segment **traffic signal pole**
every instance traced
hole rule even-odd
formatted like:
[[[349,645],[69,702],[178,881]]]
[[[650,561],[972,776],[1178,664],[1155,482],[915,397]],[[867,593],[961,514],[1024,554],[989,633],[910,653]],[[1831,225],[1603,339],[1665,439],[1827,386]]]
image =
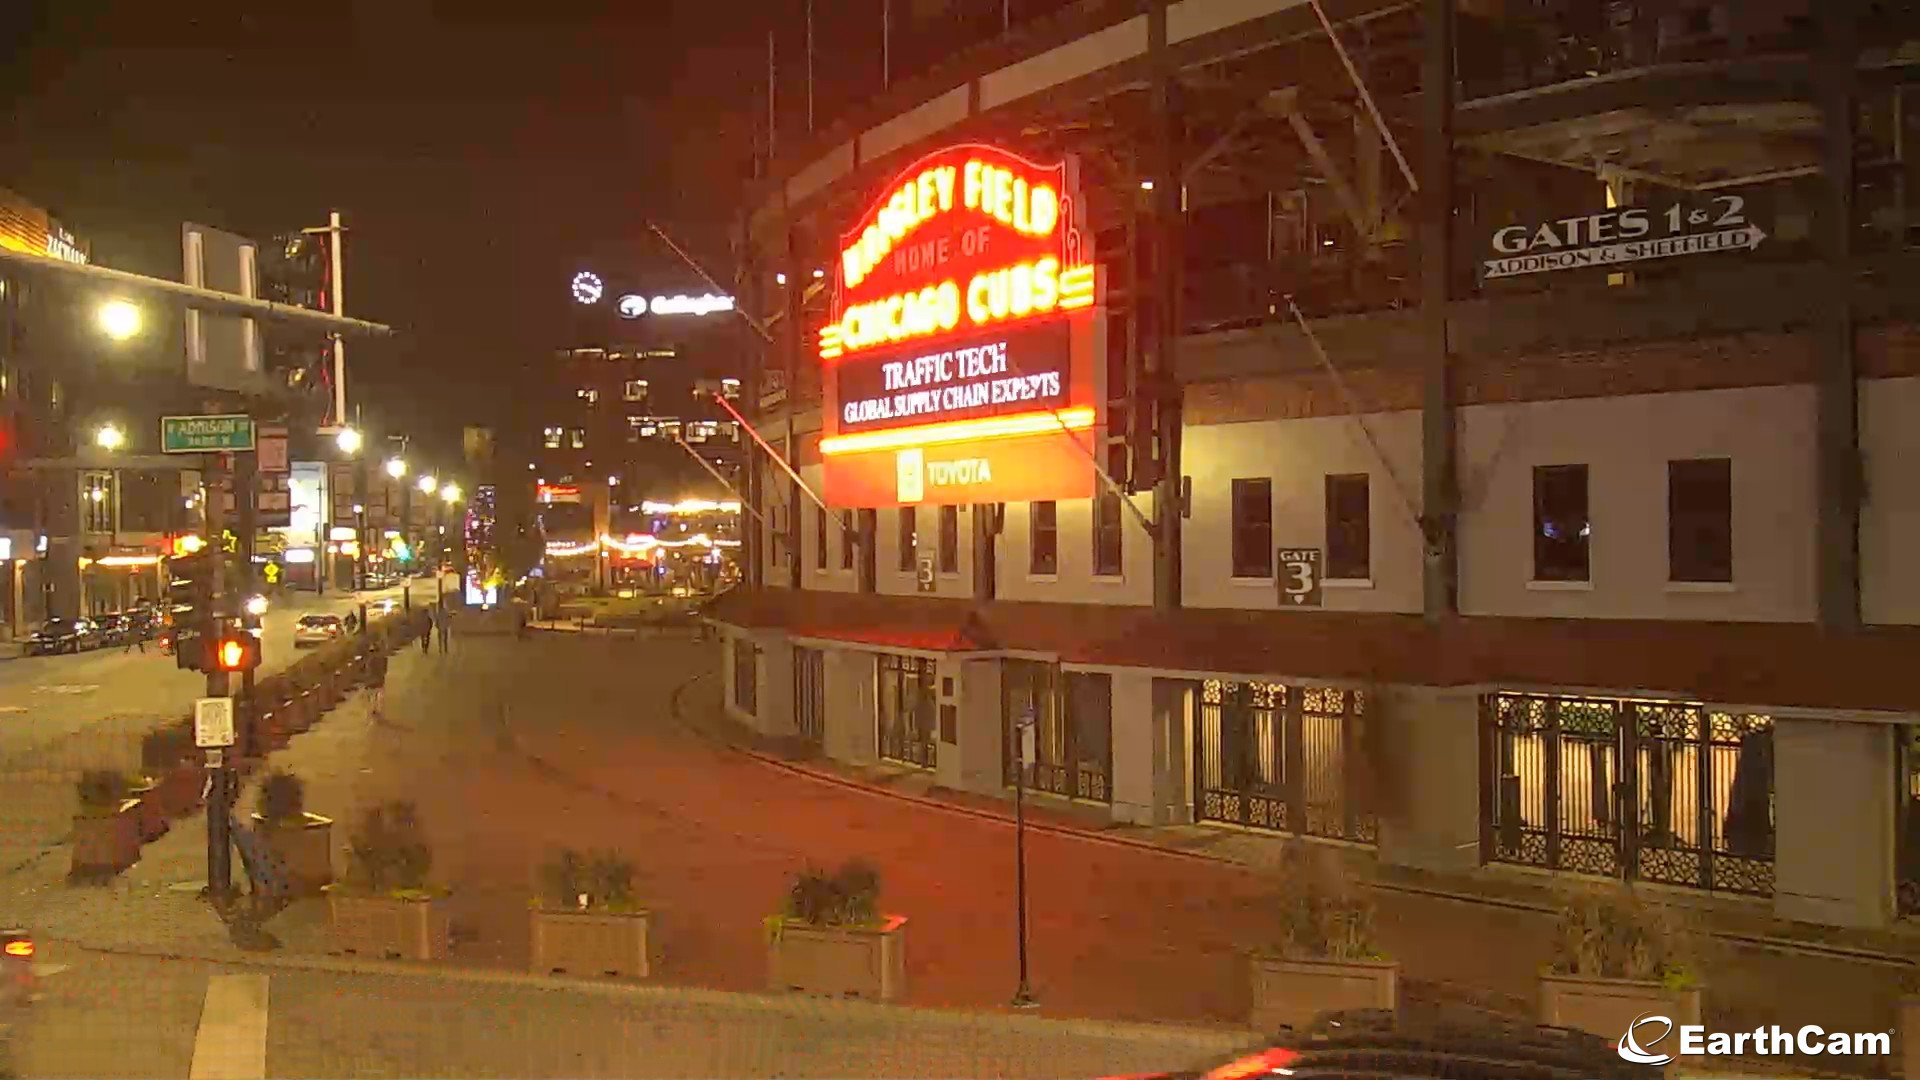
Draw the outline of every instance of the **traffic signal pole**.
[[[247,451],[235,455],[236,468],[234,478],[237,544],[238,572],[234,577],[239,591],[228,610],[239,616],[237,622],[244,632],[260,626],[260,618],[246,611],[245,606],[248,600],[259,592],[256,564],[254,560],[257,531],[257,502],[258,482],[257,451]],[[241,736],[236,748],[236,753],[257,754],[255,722],[255,669],[250,665],[242,672],[240,693],[236,705],[236,720]]]
[[[225,495],[233,486],[228,454],[208,454],[204,498],[211,602],[202,616],[197,638],[191,646],[210,653],[219,636],[220,612],[231,602],[224,587],[224,567]],[[206,813],[207,839],[208,895],[215,908],[223,912],[232,901],[230,815],[233,796],[231,768],[223,749],[211,748],[206,751],[209,782]],[[205,664],[207,698],[230,696],[230,677],[209,655]],[[237,496],[236,507],[243,504]]]

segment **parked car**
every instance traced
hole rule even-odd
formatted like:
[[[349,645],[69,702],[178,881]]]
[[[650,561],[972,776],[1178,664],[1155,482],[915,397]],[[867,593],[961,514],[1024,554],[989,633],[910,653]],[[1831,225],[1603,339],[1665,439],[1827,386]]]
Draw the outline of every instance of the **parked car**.
[[[0,923],[0,1007],[24,1005],[31,1001],[34,985],[35,942],[30,933],[20,927],[7,927]]]
[[[300,617],[295,626],[294,641],[295,648],[320,646],[342,638],[347,632],[345,623],[341,616],[332,614],[307,614]]]
[[[91,620],[96,627],[97,635],[96,645],[103,647],[124,645],[130,640],[135,628],[132,618],[127,612],[110,612],[97,615]]]
[[[28,637],[26,648],[27,655],[46,655],[64,652],[75,653],[98,645],[98,631],[89,620],[55,618],[47,620]]]

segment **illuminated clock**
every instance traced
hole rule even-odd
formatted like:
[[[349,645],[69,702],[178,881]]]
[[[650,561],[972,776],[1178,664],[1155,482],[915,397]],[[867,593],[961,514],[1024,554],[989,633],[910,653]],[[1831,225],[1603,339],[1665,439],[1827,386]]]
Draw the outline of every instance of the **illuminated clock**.
[[[603,297],[604,287],[602,280],[595,274],[589,271],[581,271],[574,276],[571,283],[571,293],[576,302],[586,305],[597,303]]]

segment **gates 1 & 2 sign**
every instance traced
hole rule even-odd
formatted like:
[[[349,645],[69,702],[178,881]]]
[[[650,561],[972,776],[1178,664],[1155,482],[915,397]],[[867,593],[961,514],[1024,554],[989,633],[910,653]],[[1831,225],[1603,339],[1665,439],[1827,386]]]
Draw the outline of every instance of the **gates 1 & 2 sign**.
[[[825,399],[821,445],[826,500],[835,506],[862,507],[1083,498],[1094,494],[1092,456],[1105,418],[1098,275],[1080,227],[1072,162],[1043,167],[995,147],[969,144],[935,152],[908,167],[842,240],[830,320],[819,332]]]

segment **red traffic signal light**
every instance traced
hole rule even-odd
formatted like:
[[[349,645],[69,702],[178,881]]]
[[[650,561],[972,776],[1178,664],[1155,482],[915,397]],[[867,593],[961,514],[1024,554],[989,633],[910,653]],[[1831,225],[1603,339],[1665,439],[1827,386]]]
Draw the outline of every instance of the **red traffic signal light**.
[[[214,640],[212,647],[212,666],[215,670],[231,672],[252,670],[257,667],[260,659],[259,640],[250,633],[241,633],[224,635]]]

